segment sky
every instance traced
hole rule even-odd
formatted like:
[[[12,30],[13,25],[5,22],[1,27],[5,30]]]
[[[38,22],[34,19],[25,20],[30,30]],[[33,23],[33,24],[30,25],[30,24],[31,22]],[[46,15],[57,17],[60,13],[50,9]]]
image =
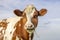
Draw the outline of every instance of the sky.
[[[25,7],[26,7],[27,5],[32,4],[37,8],[37,10],[40,10],[40,9],[45,8],[48,10],[48,13],[45,15],[46,16],[46,18],[49,18],[49,19],[52,18],[53,19],[53,18],[58,18],[59,19],[60,18],[60,15],[56,15],[59,14],[60,11],[60,6],[59,5],[60,5],[60,0],[0,0],[0,13],[1,13],[1,16],[0,16],[1,18],[5,18],[5,16],[7,16],[6,19],[7,17],[11,17],[14,16],[13,10],[17,9],[24,10]],[[7,16],[8,14],[9,16]],[[7,15],[4,14],[7,14]],[[11,15],[11,14],[13,14]],[[51,15],[52,14],[52,15]],[[1,17],[2,16],[2,17]],[[4,17],[3,17],[4,16]]]
[[[33,4],[36,8],[37,10],[41,10],[42,8],[46,8],[48,10],[46,15],[45,15],[42,17],[39,16],[38,18],[39,20],[38,19],[39,23],[38,21],[38,27],[37,27],[34,35],[35,35],[33,40],[60,40],[60,30],[59,32],[60,28],[60,0],[0,0],[0,19],[3,19],[13,17],[15,16],[13,12],[15,9],[18,9],[23,11],[26,6],[30,4]]]

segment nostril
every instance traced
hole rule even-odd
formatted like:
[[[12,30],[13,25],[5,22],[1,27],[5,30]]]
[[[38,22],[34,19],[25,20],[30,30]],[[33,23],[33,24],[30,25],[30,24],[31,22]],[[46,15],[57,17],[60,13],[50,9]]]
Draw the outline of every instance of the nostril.
[[[32,27],[32,25],[27,26],[30,27]]]
[[[32,25],[29,26],[32,27]]]
[[[34,25],[31,25],[27,27],[31,28],[34,27],[32,26]]]

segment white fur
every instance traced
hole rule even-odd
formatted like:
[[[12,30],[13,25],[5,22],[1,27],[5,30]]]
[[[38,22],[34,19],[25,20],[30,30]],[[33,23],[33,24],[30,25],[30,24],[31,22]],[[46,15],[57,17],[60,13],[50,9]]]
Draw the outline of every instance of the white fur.
[[[7,22],[9,22],[7,26],[7,28],[5,32],[3,40],[12,40],[12,37],[14,32],[16,28],[14,28],[15,24],[22,18],[20,17],[14,17],[16,18],[11,18],[7,19]]]
[[[3,27],[0,27],[0,31],[2,31]]]
[[[20,40],[19,39],[16,35],[16,40]]]

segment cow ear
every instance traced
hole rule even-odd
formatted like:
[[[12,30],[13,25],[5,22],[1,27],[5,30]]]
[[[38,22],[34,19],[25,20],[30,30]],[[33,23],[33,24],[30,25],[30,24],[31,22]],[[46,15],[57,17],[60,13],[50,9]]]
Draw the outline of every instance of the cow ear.
[[[47,13],[47,9],[41,9],[38,14],[39,16],[43,16]]]
[[[19,10],[19,9],[15,9],[17,10],[14,10],[14,14],[18,16],[22,16],[22,11]]]

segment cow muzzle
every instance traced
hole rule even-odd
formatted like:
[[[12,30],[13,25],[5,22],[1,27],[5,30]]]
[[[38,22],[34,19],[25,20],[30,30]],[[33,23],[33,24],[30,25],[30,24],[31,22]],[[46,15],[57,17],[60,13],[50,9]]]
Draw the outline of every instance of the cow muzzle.
[[[24,29],[26,29],[28,33],[33,33],[35,29],[34,26],[35,25],[29,25],[25,26],[26,28]]]

